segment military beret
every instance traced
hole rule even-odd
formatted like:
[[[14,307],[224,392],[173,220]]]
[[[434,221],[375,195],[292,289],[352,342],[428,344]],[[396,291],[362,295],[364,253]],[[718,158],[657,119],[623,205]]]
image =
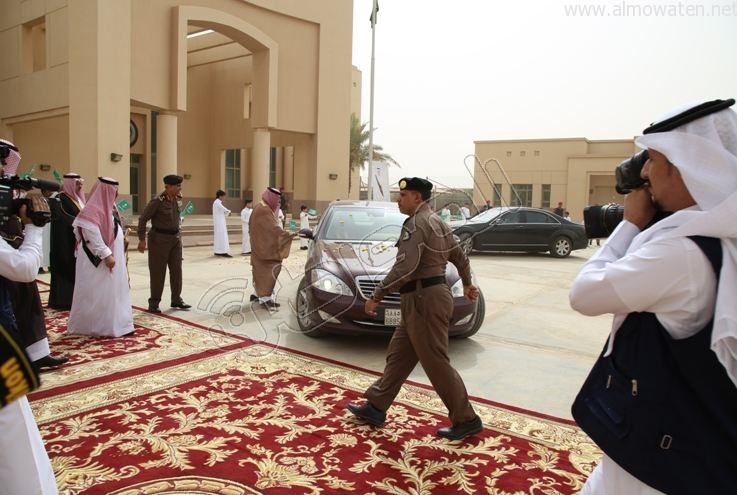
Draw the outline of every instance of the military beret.
[[[433,190],[433,184],[430,182],[424,179],[416,177],[410,178],[404,178],[399,181],[399,190],[411,190],[420,192],[429,191]]]
[[[164,177],[163,180],[164,184],[169,185],[174,185],[181,184],[183,180],[183,178],[184,177],[173,174]]]

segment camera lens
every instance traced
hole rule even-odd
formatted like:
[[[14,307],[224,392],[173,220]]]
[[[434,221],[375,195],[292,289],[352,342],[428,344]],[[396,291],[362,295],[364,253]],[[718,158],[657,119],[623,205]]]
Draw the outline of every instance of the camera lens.
[[[603,205],[594,205],[584,208],[584,223],[586,234],[589,239],[602,238],[608,237],[622,220],[624,215],[624,205],[611,203]]]
[[[616,183],[615,188],[619,194],[627,194],[633,190],[643,186],[647,182],[641,178],[641,173],[642,169],[649,158],[647,150],[643,150],[620,163],[615,169]]]

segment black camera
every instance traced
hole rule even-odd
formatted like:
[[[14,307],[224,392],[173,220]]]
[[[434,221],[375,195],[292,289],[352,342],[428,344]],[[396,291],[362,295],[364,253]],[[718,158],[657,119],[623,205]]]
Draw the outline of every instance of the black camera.
[[[624,212],[624,206],[619,204],[611,203],[610,204],[589,206],[584,209],[584,224],[588,239],[608,237],[622,220]],[[623,161],[615,168],[616,190],[619,194],[626,194],[645,185],[647,181],[641,178],[641,172],[649,157],[648,150],[644,150]]]
[[[57,182],[49,181],[30,177],[26,178],[20,178],[17,176],[0,176],[0,227],[5,225],[12,215],[17,215],[22,205],[26,205],[26,214],[32,221],[34,225],[41,227],[50,221],[51,217],[50,211],[37,211],[33,209],[31,198],[14,198],[14,190],[23,190],[27,191],[33,188],[55,191],[57,191],[61,188]]]
[[[645,185],[647,181],[641,178],[641,172],[645,164],[649,158],[648,150],[643,150],[620,163],[615,170],[616,183],[615,188],[618,193],[624,195],[630,193],[632,190],[637,189]]]

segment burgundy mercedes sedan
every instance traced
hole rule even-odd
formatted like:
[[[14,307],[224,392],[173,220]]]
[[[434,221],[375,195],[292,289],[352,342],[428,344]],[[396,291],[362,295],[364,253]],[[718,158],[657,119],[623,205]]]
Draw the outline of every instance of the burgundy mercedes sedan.
[[[320,337],[328,334],[369,335],[390,335],[401,320],[399,292],[389,293],[379,305],[376,317],[371,317],[364,312],[364,305],[376,286],[392,268],[397,252],[396,243],[406,216],[400,212],[396,203],[369,201],[334,201],[326,209],[314,231],[302,232],[304,236],[311,239],[304,276],[300,283],[296,300],[297,317],[301,331],[312,337]],[[483,322],[485,309],[483,293],[475,302],[464,298],[462,283],[454,265],[448,263],[446,278],[454,298],[454,310],[448,331],[451,337],[467,338],[475,334]]]

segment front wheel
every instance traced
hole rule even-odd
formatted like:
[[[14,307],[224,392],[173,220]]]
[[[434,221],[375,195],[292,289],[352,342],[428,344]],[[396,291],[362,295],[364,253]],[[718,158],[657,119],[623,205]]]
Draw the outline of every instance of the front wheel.
[[[483,294],[479,289],[479,295],[477,305],[475,318],[473,326],[469,330],[464,333],[452,336],[454,338],[468,338],[476,334],[480,329],[485,317],[485,302]]]
[[[324,331],[314,325],[316,324],[309,318],[310,310],[309,303],[306,292],[307,290],[307,279],[305,276],[300,282],[296,298],[296,314],[300,330],[306,335],[313,338],[318,338],[323,337],[326,335]]]
[[[551,255],[557,258],[562,258],[566,257],[571,254],[572,248],[572,244],[570,239],[564,236],[557,236],[553,241],[550,247],[550,251]]]

